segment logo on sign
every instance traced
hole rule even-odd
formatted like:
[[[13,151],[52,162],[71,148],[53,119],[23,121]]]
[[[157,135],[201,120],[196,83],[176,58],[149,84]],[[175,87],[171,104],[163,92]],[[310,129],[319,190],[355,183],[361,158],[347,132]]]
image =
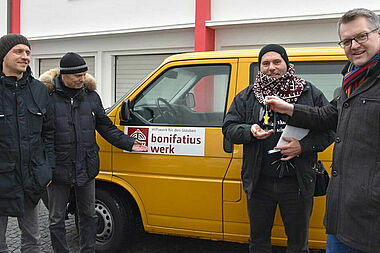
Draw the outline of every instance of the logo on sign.
[[[177,127],[142,127],[136,126],[134,127],[126,127],[124,130],[126,134],[142,142],[149,150],[145,153],[152,154],[177,155],[204,156],[205,140],[205,128]]]
[[[137,128],[129,127],[128,130],[128,135],[144,143],[145,146],[148,146],[148,140],[149,132],[149,128]]]

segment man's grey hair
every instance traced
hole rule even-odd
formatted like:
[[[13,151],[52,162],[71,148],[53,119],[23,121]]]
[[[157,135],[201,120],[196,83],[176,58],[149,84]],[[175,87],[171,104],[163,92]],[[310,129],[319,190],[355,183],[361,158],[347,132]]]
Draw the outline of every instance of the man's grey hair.
[[[380,27],[380,20],[378,16],[372,11],[364,8],[358,8],[347,11],[339,20],[338,23],[338,33],[340,37],[340,28],[341,24],[345,24],[354,20],[360,17],[363,17],[367,19],[368,25],[370,30]]]

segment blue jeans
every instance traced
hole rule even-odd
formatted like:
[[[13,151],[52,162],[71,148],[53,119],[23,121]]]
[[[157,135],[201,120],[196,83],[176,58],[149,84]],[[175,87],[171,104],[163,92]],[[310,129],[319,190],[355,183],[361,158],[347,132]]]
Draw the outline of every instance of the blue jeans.
[[[326,253],[365,253],[365,252],[352,248],[346,245],[341,242],[333,235],[332,234],[328,234],[327,236]]]

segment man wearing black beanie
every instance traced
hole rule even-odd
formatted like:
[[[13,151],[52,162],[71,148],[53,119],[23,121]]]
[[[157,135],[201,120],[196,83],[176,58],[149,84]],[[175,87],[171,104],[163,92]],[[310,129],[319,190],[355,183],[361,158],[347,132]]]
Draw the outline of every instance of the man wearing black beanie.
[[[259,70],[254,83],[250,85],[236,96],[225,118],[222,130],[227,139],[236,144],[243,144],[244,149],[242,173],[242,180],[247,199],[247,204],[250,223],[250,232],[249,251],[257,253],[267,253],[272,252],[271,243],[271,232],[277,206],[279,207],[288,239],[287,253],[301,253],[309,252],[308,245],[308,233],[309,221],[313,205],[315,178],[313,168],[317,163],[317,152],[321,152],[333,142],[333,132],[310,131],[303,139],[299,140],[283,137],[287,144],[277,147],[281,152],[273,153],[267,151],[275,148],[286,125],[285,118],[280,114],[270,112],[265,103],[265,96],[278,96],[291,103],[321,106],[329,103],[322,92],[310,83],[295,75],[294,65],[290,64],[285,50],[282,46],[275,44],[270,44],[262,47],[258,58]]]
[[[54,106],[56,127],[55,138],[56,165],[53,171],[53,183],[48,187],[50,232],[53,252],[69,252],[67,244],[64,225],[67,205],[72,184],[75,191],[76,202],[79,221],[80,252],[95,252],[95,243],[97,227],[97,216],[95,212],[95,178],[99,172],[99,148],[96,142],[96,136],[95,129],[104,138],[113,145],[121,149],[131,151],[147,151],[147,147],[137,140],[126,135],[115,126],[105,113],[101,100],[96,91],[96,80],[87,72],[88,68],[84,59],[76,53],[70,52],[61,57],[59,68],[51,70],[43,74],[39,79],[49,88],[51,101]]]
[[[289,69],[289,61],[286,50],[281,46],[277,44],[268,44],[261,49],[259,53],[258,64],[260,67],[262,59],[263,55],[264,55],[269,52],[274,52],[278,53],[285,62],[286,66],[286,69]]]
[[[54,165],[54,127],[52,111],[48,103],[49,97],[46,87],[40,82],[33,78],[29,65],[31,48],[29,42],[24,36],[17,34],[9,34],[0,38],[0,252],[8,252],[5,235],[9,216],[17,217],[21,233],[21,252],[40,253],[39,243],[40,235],[38,216],[38,203],[41,195],[46,189],[46,185],[51,181],[51,169]]]

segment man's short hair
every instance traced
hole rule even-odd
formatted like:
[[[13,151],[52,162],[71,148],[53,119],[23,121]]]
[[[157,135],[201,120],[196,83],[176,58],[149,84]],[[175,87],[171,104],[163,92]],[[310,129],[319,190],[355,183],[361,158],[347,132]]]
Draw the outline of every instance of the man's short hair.
[[[338,33],[340,37],[340,28],[341,24],[345,24],[354,20],[357,18],[362,17],[366,18],[370,29],[380,28],[380,20],[378,16],[372,11],[364,8],[358,8],[347,11],[339,20],[338,23]]]

